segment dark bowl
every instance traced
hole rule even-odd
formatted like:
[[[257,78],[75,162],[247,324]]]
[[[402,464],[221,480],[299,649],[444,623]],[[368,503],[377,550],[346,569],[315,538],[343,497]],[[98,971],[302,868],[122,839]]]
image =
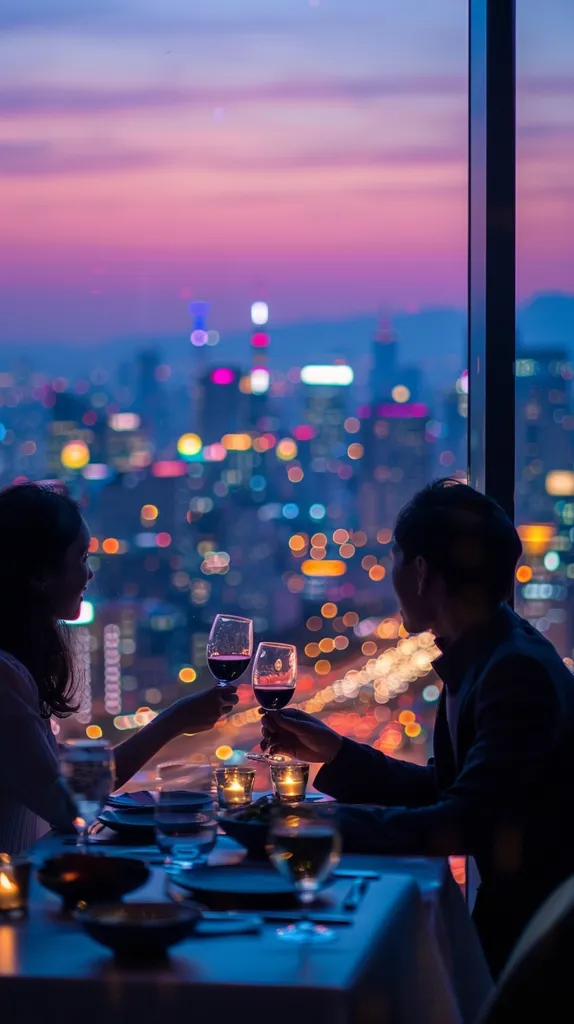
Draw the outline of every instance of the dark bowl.
[[[201,915],[199,909],[192,905],[145,902],[110,903],[78,909],[74,915],[87,934],[97,942],[114,951],[116,956],[132,960],[162,956],[168,948],[184,940],[192,934]]]
[[[77,853],[66,853],[47,860],[38,870],[38,879],[43,886],[61,897],[67,910],[73,907],[80,901],[88,903],[101,903],[119,900],[124,895],[141,887],[149,878],[149,870],[142,861],[136,859]]]
[[[218,823],[226,834],[246,849],[249,857],[255,860],[263,860],[267,859],[266,847],[270,826],[269,822],[261,822],[256,820],[245,821],[236,817],[237,812],[224,812],[217,815]]]

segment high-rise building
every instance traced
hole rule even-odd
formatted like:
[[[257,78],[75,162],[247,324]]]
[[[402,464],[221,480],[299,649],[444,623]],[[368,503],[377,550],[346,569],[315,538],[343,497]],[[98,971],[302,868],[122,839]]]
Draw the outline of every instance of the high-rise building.
[[[239,387],[242,372],[235,366],[216,366],[203,374],[197,382],[196,394],[197,400],[197,410],[196,427],[204,446],[219,443],[224,435],[237,433],[245,428],[247,413],[246,404],[248,396],[242,393]]]

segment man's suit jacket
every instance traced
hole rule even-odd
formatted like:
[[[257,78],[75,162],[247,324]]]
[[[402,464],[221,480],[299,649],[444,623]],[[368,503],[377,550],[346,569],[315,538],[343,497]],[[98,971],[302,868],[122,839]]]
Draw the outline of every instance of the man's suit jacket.
[[[439,700],[434,735],[434,756],[427,766],[417,766],[387,756],[371,748],[345,739],[337,757],[321,769],[314,785],[345,804],[383,805],[376,807],[343,807],[340,816],[346,850],[433,856],[462,854],[474,856],[482,879],[473,915],[494,975],[498,973],[525,924],[543,900],[574,868],[574,678],[551,644],[527,622],[505,605],[499,607],[489,622],[460,637],[434,664],[445,685]],[[447,693],[458,696],[455,744],[451,740],[446,713]]]

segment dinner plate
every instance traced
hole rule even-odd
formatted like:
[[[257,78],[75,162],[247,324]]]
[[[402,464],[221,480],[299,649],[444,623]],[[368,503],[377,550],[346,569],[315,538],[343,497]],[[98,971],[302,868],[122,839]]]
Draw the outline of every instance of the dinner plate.
[[[154,794],[150,791],[139,791],[131,793],[123,793],[112,795],[108,798],[107,803],[111,808],[128,812],[131,814],[149,814],[150,810],[153,811],[155,804]]]
[[[98,816],[98,821],[119,834],[130,833],[137,833],[143,836],[149,836],[153,838],[155,827],[155,822],[153,810],[148,809],[144,812],[134,814],[133,812],[110,807],[102,810]]]
[[[180,887],[192,892],[198,902],[212,909],[234,910],[245,909],[263,909],[267,908],[280,909],[293,907],[297,902],[293,887],[271,868],[234,866],[198,868],[188,871],[180,871],[172,876],[174,882]]]

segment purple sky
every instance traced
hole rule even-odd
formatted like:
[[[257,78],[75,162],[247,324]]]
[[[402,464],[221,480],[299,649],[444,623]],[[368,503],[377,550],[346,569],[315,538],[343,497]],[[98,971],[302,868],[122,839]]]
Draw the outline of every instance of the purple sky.
[[[380,305],[402,310],[427,305],[464,305],[466,272],[466,4],[459,0],[212,0],[3,0],[0,10],[0,172],[3,203],[0,248],[0,341],[65,340],[79,344],[126,334],[188,330],[187,296],[211,302],[213,327],[244,327],[251,300],[260,294],[269,299],[275,323],[374,312]],[[571,0],[519,0],[519,293],[522,298],[544,289],[574,290],[574,5]]]

